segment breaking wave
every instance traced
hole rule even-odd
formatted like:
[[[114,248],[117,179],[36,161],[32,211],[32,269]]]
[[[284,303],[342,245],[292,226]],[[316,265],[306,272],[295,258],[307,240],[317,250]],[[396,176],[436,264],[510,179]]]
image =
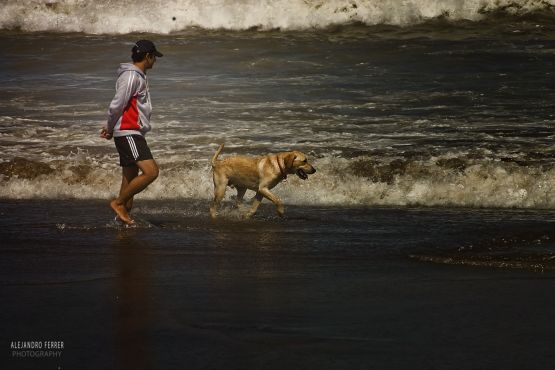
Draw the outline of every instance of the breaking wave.
[[[274,191],[288,204],[351,206],[419,206],[497,208],[532,208],[555,209],[555,168],[544,164],[524,165],[514,162],[483,158],[477,159],[444,156],[425,160],[381,159],[362,157],[351,159],[328,157],[319,158],[312,162],[319,171],[305,182],[291,174],[286,182],[278,185]],[[45,163],[16,158],[0,163],[0,197],[13,199],[50,198],[108,199],[114,196],[118,189],[120,180],[118,167],[109,163],[116,163],[113,159],[96,160],[89,156],[78,156]],[[209,201],[214,193],[208,161],[186,161],[160,162],[161,176],[139,197],[147,199],[196,199]],[[236,192],[229,188],[226,196],[228,201]],[[255,194],[250,191],[247,196]]]
[[[462,20],[479,21],[491,14],[503,14],[519,16],[537,12],[553,12],[555,0],[385,0],[379,1],[361,0],[153,0],[146,2],[138,2],[131,0],[114,1],[108,0],[89,1],[83,0],[4,0],[0,10],[0,29],[17,29],[29,31],[80,32],[92,34],[121,34],[140,32],[166,34],[190,28],[244,30],[253,28],[262,29],[302,30],[357,23],[368,25],[384,24],[406,26],[420,23],[439,17],[455,21]]]

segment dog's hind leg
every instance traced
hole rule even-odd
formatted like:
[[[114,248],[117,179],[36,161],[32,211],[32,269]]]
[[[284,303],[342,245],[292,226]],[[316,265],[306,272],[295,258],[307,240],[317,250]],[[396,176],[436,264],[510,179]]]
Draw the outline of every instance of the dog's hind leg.
[[[218,210],[225,195],[227,183],[227,179],[222,177],[218,177],[214,174],[214,199],[210,208],[210,212],[212,219],[216,219]]]

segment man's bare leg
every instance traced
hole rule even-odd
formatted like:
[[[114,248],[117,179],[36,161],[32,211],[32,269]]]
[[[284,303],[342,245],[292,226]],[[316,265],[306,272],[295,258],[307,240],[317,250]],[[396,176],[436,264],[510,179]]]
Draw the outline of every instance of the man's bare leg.
[[[136,165],[132,165],[134,166],[122,167],[122,180],[120,189],[119,194],[121,195],[123,191],[134,178],[138,176],[139,169]],[[130,214],[133,204],[133,198],[132,196],[126,204],[125,207]],[[119,221],[123,221],[117,216],[116,216]]]
[[[139,171],[139,167],[135,165],[136,166],[124,167],[122,169],[122,182],[119,194],[120,194],[120,196],[123,191],[136,176],[137,178]],[[126,208],[128,212],[132,212],[131,211],[133,204],[133,198],[132,196],[126,204]]]
[[[124,168],[124,175],[122,180],[122,184],[118,198],[115,199],[109,204],[122,221],[128,224],[133,224],[134,222],[129,215],[128,209],[129,211],[132,206],[134,196],[143,190],[158,177],[159,171],[157,164],[152,158],[148,160],[138,161],[136,166],[142,171],[141,175],[131,176],[134,174],[130,171],[126,173]],[[137,168],[134,172],[138,173]],[[129,175],[126,179],[126,174]]]

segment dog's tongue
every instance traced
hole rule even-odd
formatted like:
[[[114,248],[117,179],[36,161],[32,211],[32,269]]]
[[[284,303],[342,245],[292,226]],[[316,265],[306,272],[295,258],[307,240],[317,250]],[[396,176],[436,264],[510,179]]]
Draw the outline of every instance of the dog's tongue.
[[[304,180],[306,180],[308,177],[306,173],[301,169],[298,169],[297,172],[298,177],[299,177]]]

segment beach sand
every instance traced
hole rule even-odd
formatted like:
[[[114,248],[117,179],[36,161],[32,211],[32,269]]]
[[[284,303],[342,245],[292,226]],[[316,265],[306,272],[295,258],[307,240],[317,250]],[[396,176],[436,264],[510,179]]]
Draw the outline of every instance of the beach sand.
[[[286,207],[286,219],[276,217],[272,206],[265,203],[254,220],[240,221],[235,210],[224,210],[223,218],[214,223],[209,220],[206,203],[182,201],[170,202],[139,201],[135,214],[141,226],[132,229],[115,226],[107,201],[0,201],[2,252],[0,275],[2,304],[1,316],[5,369],[175,369],[546,369],[552,367],[555,319],[551,313],[555,301],[553,272],[530,269],[506,269],[447,265],[421,262],[410,258],[411,253],[444,254],[457,242],[464,246],[484,234],[494,235],[493,228],[511,236],[511,223],[530,226],[533,233],[549,234],[550,222],[543,222],[537,211],[454,210],[378,208],[354,209]],[[59,358],[16,358],[9,348],[11,341],[64,341],[64,348]],[[500,221],[493,225],[494,213]]]

